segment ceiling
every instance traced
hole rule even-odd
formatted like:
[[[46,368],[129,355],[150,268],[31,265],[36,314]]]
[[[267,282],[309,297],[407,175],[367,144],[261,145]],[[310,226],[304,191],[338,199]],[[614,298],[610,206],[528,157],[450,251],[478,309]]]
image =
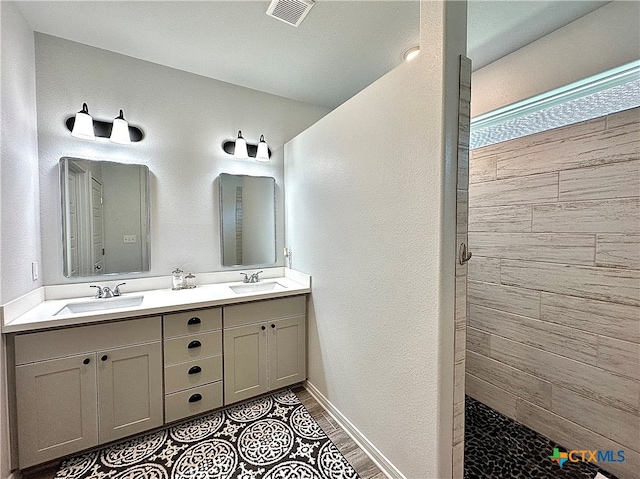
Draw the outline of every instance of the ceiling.
[[[333,109],[402,62],[402,53],[419,42],[419,1],[392,1],[358,0],[354,1],[318,0],[300,26],[296,28],[265,15],[269,1],[28,1],[16,2],[33,30],[212,78],[285,97]],[[538,1],[492,1],[470,0],[468,10],[468,54],[477,69],[528,44],[609,2],[552,0]]]

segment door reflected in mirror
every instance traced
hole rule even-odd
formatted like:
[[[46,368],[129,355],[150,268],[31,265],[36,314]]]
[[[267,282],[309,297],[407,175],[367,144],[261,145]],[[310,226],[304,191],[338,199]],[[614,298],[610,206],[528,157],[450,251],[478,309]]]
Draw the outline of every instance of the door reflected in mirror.
[[[222,260],[223,266],[264,266],[276,264],[275,179],[270,177],[256,177],[241,175],[220,174],[219,179],[221,234]]]
[[[149,168],[143,165],[127,164],[65,157],[60,159],[63,245],[63,272],[66,277],[80,277],[150,271],[149,229]]]

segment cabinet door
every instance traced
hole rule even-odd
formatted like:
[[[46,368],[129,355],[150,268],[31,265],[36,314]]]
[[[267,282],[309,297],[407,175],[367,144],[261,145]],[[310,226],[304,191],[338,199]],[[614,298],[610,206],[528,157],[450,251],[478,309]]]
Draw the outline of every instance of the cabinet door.
[[[267,391],[267,339],[266,324],[257,324],[253,325],[233,328],[224,330],[224,393],[225,404],[229,404],[261,394]]]
[[[16,384],[19,463],[21,469],[66,455],[97,445],[98,441],[97,397],[96,388],[96,357],[95,353],[81,355],[23,365],[16,367]]]
[[[269,359],[269,391],[303,381],[306,377],[306,332],[305,328],[306,322],[304,315],[290,318],[268,322],[269,335],[268,339]]]
[[[157,427],[163,424],[162,348],[161,341],[119,349],[113,349],[97,353],[98,373],[99,437],[100,444]]]

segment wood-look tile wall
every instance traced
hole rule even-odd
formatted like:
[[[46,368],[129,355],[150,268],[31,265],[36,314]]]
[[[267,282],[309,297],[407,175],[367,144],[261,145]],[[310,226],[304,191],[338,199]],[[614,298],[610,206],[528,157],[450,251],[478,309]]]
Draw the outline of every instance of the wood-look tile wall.
[[[635,478],[640,470],[640,109],[636,109],[474,150],[469,162],[469,191],[468,238],[473,257],[468,266],[466,357],[466,393],[570,449],[625,450],[626,462],[598,464],[622,478]]]

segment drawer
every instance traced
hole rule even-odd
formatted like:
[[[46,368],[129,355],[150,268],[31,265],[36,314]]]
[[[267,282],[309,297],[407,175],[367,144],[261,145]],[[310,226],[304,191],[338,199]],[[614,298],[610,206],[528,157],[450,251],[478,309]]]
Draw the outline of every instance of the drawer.
[[[15,335],[15,356],[17,365],[57,358],[101,350],[111,349],[149,342],[162,340],[161,319],[159,316],[146,318],[125,320],[93,325],[72,327],[48,331]]]
[[[222,381],[202,386],[171,394],[165,395],[165,423],[173,422],[191,416],[203,413],[223,406],[223,396]]]
[[[166,367],[164,371],[165,385],[165,393],[171,393],[213,382],[222,380],[222,356],[215,356],[196,360]]]
[[[227,328],[260,322],[273,320],[286,317],[304,315],[306,314],[306,295],[300,295],[280,299],[268,300],[229,306],[224,306],[224,327]]]
[[[214,330],[218,330],[222,328],[222,308],[211,308],[207,309],[173,314],[168,314],[163,316],[164,326],[164,338],[170,338],[191,334],[195,334]]]
[[[222,331],[214,331],[205,333],[197,334],[170,339],[164,341],[164,364],[167,366],[190,361],[197,359],[220,355],[222,354]]]

